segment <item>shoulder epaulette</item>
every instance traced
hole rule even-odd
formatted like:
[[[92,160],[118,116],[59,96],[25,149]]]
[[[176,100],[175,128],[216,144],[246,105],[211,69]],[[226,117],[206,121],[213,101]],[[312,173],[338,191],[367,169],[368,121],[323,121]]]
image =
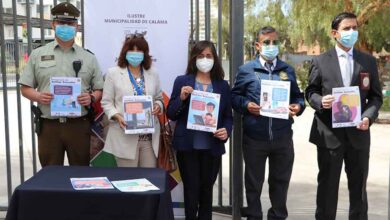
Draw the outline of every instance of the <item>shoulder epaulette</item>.
[[[88,49],[84,48],[84,50],[85,50],[93,55],[95,54]]]
[[[43,46],[44,45],[40,44],[39,45],[33,48],[34,49],[36,49]]]

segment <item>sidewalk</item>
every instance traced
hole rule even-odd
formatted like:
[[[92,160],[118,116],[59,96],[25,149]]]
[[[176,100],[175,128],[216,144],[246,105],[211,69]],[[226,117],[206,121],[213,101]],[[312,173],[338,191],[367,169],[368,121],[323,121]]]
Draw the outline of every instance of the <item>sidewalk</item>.
[[[390,124],[390,112],[388,112],[380,111],[379,114],[377,121],[377,123],[386,124]]]

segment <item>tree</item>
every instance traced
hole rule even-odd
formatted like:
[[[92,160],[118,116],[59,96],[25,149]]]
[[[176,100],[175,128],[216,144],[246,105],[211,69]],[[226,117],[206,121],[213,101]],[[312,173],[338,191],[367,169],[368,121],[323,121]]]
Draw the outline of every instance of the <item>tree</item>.
[[[267,0],[269,1],[262,1],[267,5],[264,10],[256,11],[252,11],[251,14],[245,17],[245,36],[253,41],[253,44],[257,39],[257,35],[260,28],[266,26],[271,26],[277,29],[280,41],[282,42],[281,48],[281,52],[287,51],[292,52],[293,50],[290,39],[288,35],[288,30],[291,25],[291,21],[287,14],[284,13],[282,9],[287,1],[281,0],[271,0],[273,1]]]
[[[390,28],[388,28],[388,23],[390,19],[390,0],[345,0],[341,1],[333,0],[328,1],[318,0],[293,0],[290,14],[292,21],[292,28],[289,29],[289,35],[294,46],[298,46],[301,42],[307,45],[313,45],[318,43],[324,52],[334,44],[334,39],[330,36],[331,26],[331,22],[335,15],[344,11],[356,13],[359,29],[359,39],[357,47],[364,51],[371,52],[375,51],[380,52],[383,48],[390,52]]]
[[[224,48],[226,57],[227,56],[229,56],[230,34],[230,3],[229,5],[230,0],[222,0],[222,32],[221,30],[222,36],[222,40],[223,44],[221,44],[227,47],[225,48]],[[218,30],[218,18],[216,18],[211,20],[211,39],[215,42],[217,42]],[[255,8],[257,0],[244,0],[245,12],[247,12]],[[218,7],[218,0],[212,0],[211,3],[216,7]],[[244,15],[247,16],[247,14]],[[246,21],[246,16],[245,19]]]

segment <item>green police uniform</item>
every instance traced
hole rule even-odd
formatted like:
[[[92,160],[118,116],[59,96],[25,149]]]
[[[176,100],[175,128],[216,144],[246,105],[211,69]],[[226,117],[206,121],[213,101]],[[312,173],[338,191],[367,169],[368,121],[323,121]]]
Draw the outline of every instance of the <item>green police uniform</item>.
[[[21,85],[33,88],[40,92],[50,92],[50,81],[51,77],[77,77],[81,78],[81,93],[87,93],[96,90],[103,90],[103,78],[96,57],[91,53],[73,43],[72,47],[65,50],[61,47],[56,38],[56,40],[34,50],[30,55],[29,60],[19,81]],[[82,107],[81,117],[71,118],[60,118],[51,116],[51,112],[50,105],[37,104],[42,112],[42,128],[40,134],[38,134],[38,154],[42,167],[49,165],[63,165],[65,151],[70,165],[89,165],[90,139],[90,122],[86,115],[88,112],[86,108]],[[65,2],[57,5],[51,10],[56,28],[59,25],[70,25],[75,27],[80,14],[79,10],[70,3]],[[75,61],[81,63],[81,67],[77,74],[73,66]]]
[[[81,88],[83,93],[95,90],[101,90],[103,87],[103,80],[99,66],[96,57],[86,50],[74,44],[69,50],[65,51],[58,45],[57,41],[54,41],[42,47],[37,48],[30,55],[29,60],[19,81],[20,84],[35,88],[40,92],[50,92],[50,77],[76,77],[76,74],[73,68],[73,61],[81,61],[82,65],[78,75],[82,80]],[[39,105],[40,110],[41,108],[43,118],[53,119],[57,117],[51,117],[50,110],[50,105]],[[82,116],[87,114],[86,108],[82,108]]]

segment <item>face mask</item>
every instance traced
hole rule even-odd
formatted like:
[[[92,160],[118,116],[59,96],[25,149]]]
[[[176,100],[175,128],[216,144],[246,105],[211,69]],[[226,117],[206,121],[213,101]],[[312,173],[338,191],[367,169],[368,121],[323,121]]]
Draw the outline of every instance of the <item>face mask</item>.
[[[275,59],[279,52],[278,46],[276,45],[269,45],[267,46],[263,45],[260,53],[265,59],[270,61]]]
[[[204,73],[209,73],[212,68],[214,64],[214,60],[212,59],[207,58],[205,57],[206,58],[201,58],[196,60],[196,65],[199,71],[203,72]]]
[[[69,41],[73,39],[76,33],[76,27],[67,25],[56,25],[55,31],[55,35],[61,40],[65,42]]]
[[[126,57],[126,59],[131,66],[136,67],[141,64],[141,63],[144,59],[144,53],[142,52],[127,52]]]
[[[356,42],[358,38],[358,31],[357,31],[350,29],[352,30],[346,31],[340,31],[340,38],[336,40],[345,47],[348,48],[352,48]]]

